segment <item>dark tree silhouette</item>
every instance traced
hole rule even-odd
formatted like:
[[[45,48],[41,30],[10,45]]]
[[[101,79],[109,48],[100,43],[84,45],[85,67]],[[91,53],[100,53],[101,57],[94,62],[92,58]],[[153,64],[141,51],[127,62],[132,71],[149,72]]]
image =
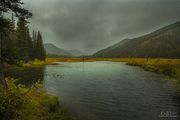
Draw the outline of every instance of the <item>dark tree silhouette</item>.
[[[45,60],[46,56],[46,52],[44,47],[41,33],[38,31],[37,37],[35,34],[34,39],[34,58],[37,59],[41,60]]]
[[[10,21],[9,23],[8,20],[3,17],[4,13],[14,13],[16,16],[17,17],[25,20],[26,19],[30,18],[32,15],[32,13],[22,7],[23,3],[23,2],[20,1],[22,0],[1,0],[0,3],[0,80],[2,84],[5,89],[9,89],[8,88],[6,81],[5,81],[3,73],[4,65],[3,63],[5,62],[2,56],[2,45],[3,47],[2,43],[3,39],[8,38],[10,38],[7,31],[8,31],[10,25]]]

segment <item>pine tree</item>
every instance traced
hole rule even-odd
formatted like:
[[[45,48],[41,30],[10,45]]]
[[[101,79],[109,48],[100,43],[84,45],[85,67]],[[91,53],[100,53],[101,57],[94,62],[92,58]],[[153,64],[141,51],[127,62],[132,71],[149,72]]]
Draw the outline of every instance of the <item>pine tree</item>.
[[[26,24],[26,21],[22,19],[19,19],[18,23],[17,23],[16,38],[16,44],[18,56],[19,60],[27,61],[30,60],[31,56],[32,45],[32,41],[29,33],[29,30]]]
[[[28,60],[33,60],[34,58],[34,54],[33,51],[34,53],[33,48],[33,42],[29,32],[29,28],[27,26],[26,28],[26,38],[25,38],[27,41],[28,55]]]
[[[9,26],[4,35],[4,39],[2,39],[2,50],[1,48],[2,52],[2,57],[4,60],[2,61],[6,61],[6,62],[11,64],[14,63],[15,63],[17,54],[16,55],[15,42],[15,29],[14,20],[12,16],[12,20],[5,20],[7,21]]]
[[[33,44],[33,59],[36,59],[37,57],[37,50],[36,52],[37,46],[37,40],[36,33],[37,32],[33,31],[33,38],[32,36]]]
[[[40,33],[40,51],[41,49],[40,56],[40,60],[45,60],[46,58],[46,51],[44,47],[43,38],[42,40],[42,35]]]
[[[34,38],[35,36],[34,42],[34,46],[35,56],[33,56],[37,59],[41,60],[45,60],[46,56],[46,52],[44,47],[41,32],[40,34],[39,30],[36,37],[36,33],[35,31]]]
[[[8,33],[7,35],[6,32],[7,34],[7,30],[9,27],[9,23],[8,23],[6,18],[3,17],[3,13],[8,13],[10,10],[11,12],[16,14],[16,17],[21,18],[25,19],[24,20],[31,17],[32,15],[33,14],[29,12],[29,11],[25,9],[21,6],[24,3],[20,0],[1,0],[0,3],[0,27],[1,25],[0,30],[0,79],[1,83],[5,89],[9,89],[8,88],[7,84],[4,78],[4,62],[6,62],[6,60],[2,54],[3,40],[6,40],[4,39],[9,37]]]

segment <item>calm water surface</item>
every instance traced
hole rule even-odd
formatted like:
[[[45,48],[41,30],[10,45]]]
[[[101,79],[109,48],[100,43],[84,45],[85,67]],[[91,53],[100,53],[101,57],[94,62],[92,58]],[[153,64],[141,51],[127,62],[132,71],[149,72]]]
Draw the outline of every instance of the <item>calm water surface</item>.
[[[45,89],[50,93],[59,96],[61,102],[70,109],[71,112],[81,120],[179,120],[178,116],[180,111],[180,92],[175,88],[171,82],[164,77],[164,76],[149,72],[147,72],[140,68],[125,65],[125,63],[113,62],[79,62],[75,63],[61,63],[58,65],[49,65],[44,68],[41,68],[41,72],[36,72],[40,70],[30,70],[23,74],[32,78],[39,76],[43,84]],[[168,117],[164,118],[166,114]],[[21,74],[26,71],[20,72]]]

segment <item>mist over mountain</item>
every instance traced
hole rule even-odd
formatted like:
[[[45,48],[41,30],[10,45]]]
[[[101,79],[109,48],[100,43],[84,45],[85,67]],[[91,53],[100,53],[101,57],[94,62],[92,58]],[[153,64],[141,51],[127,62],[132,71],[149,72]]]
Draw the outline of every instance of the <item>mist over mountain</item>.
[[[76,57],[84,55],[84,53],[82,51],[75,49],[71,50],[68,50],[68,52],[72,55],[70,56],[75,56]]]
[[[118,43],[114,45],[99,51],[94,54],[93,57],[111,57],[115,58],[127,57],[134,57],[141,58],[139,57],[145,58],[143,57],[160,58],[180,58],[180,22],[176,22],[176,23],[169,25],[151,33],[137,38],[131,39],[127,39],[123,40]]]
[[[75,57],[82,56],[84,53],[79,50],[75,49],[71,50],[66,50],[58,47],[51,43],[45,43],[44,46],[48,55],[53,56],[66,57],[70,57],[74,56]]]

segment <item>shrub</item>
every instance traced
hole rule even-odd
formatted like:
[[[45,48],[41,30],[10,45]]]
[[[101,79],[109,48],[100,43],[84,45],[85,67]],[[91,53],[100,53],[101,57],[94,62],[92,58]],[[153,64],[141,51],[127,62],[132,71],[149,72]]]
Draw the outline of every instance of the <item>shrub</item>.
[[[49,95],[45,92],[38,90],[41,85],[38,83],[32,88],[29,89],[24,87],[23,85],[16,85],[14,84],[15,80],[13,79],[5,79],[7,80],[9,89],[7,91],[3,90],[3,88],[4,87],[0,86],[0,116],[1,120],[20,120],[18,119],[27,120],[73,120],[73,119],[69,114],[66,108],[60,107],[59,102],[57,97]]]

